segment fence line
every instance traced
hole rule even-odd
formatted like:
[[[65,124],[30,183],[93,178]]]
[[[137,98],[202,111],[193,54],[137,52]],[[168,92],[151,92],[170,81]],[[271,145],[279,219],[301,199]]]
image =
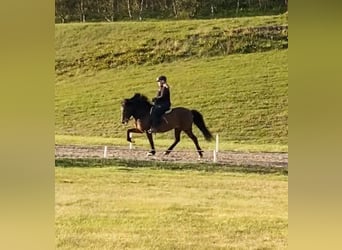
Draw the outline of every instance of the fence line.
[[[125,150],[125,146],[119,146],[97,145],[74,145],[55,145],[60,148],[66,147],[62,156],[68,156],[75,157],[75,155],[82,155],[77,157],[90,156],[100,158],[106,158],[113,157],[113,150],[121,151]],[[215,140],[215,150],[202,150],[203,153],[212,153],[212,162],[216,163],[218,161],[219,143],[219,137],[216,133]],[[137,148],[133,146],[133,143],[129,142],[128,145],[128,151],[137,153],[138,152],[146,152],[151,150],[143,147]],[[193,153],[197,154],[197,150],[195,149],[192,150],[188,149],[186,150],[172,150],[172,152],[177,153]],[[129,133],[129,138],[133,139],[132,133]]]
[[[216,148],[213,150],[203,150],[203,158],[198,158],[197,150],[173,150],[171,154],[166,156],[160,153],[164,151],[159,151],[153,156],[146,156],[149,149],[143,148],[136,148],[128,151],[127,146],[118,146],[96,145],[61,145],[55,144],[55,155],[56,159],[64,159],[62,158],[77,159],[87,158],[92,159],[121,159],[144,160],[155,160],[181,162],[195,162],[199,160],[202,162],[212,162],[220,164],[240,165],[253,166],[251,165],[264,166],[287,167],[288,161],[288,153],[273,153],[257,152],[253,153],[249,152],[229,151],[225,151],[219,152]]]

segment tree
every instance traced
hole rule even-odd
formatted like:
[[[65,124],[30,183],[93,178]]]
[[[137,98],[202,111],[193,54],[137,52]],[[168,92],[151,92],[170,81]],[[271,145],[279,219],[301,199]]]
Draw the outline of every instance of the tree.
[[[131,8],[131,4],[130,0],[127,0],[127,5],[128,15],[130,19],[132,19]]]
[[[69,19],[67,18],[72,18],[71,15],[72,17],[73,10],[77,8],[77,1],[73,0],[65,1],[67,0],[55,0],[55,18],[60,20],[63,23],[67,21]]]
[[[238,13],[241,17],[244,13],[253,11],[269,13],[281,13],[287,10],[288,0],[55,0],[55,18],[56,22],[61,22],[76,21],[80,22],[93,21],[110,21],[121,20],[126,18],[133,19],[135,18],[141,20],[146,17],[155,18],[168,18],[172,16],[179,19],[196,18],[202,18],[225,17],[234,16]]]

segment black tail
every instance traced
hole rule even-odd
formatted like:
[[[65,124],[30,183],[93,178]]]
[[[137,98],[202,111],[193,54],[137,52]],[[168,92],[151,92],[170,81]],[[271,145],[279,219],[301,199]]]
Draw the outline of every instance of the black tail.
[[[191,111],[193,115],[193,119],[196,126],[200,129],[204,136],[207,141],[209,141],[213,139],[213,137],[212,135],[205,125],[204,120],[202,114],[195,110],[191,110]]]

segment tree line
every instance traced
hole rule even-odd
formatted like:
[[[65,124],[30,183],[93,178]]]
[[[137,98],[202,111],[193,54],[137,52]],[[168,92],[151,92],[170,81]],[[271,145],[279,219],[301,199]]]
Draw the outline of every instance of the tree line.
[[[105,21],[112,22],[122,20],[166,19],[185,19],[208,18],[215,18],[250,15],[263,14],[279,14],[287,11],[288,0],[55,0],[55,23],[76,22],[96,22]]]

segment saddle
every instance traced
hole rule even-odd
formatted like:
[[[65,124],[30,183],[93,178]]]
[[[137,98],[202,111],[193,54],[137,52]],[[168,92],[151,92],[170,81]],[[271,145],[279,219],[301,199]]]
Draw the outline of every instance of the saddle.
[[[165,111],[163,115],[166,114],[167,114],[171,113],[173,109],[171,107],[169,110]]]
[[[168,114],[172,112],[172,108],[168,109],[170,110],[165,111],[162,115],[160,119],[164,120],[168,125],[168,122],[165,116],[167,114]]]
[[[156,123],[154,126],[158,126],[158,123],[159,125],[161,121],[164,120],[167,124],[169,123],[165,116],[167,114],[171,113],[173,109],[170,107],[169,109],[159,116],[159,118],[156,117],[156,119],[160,120],[157,122]],[[152,114],[152,110],[151,108],[150,114]]]

